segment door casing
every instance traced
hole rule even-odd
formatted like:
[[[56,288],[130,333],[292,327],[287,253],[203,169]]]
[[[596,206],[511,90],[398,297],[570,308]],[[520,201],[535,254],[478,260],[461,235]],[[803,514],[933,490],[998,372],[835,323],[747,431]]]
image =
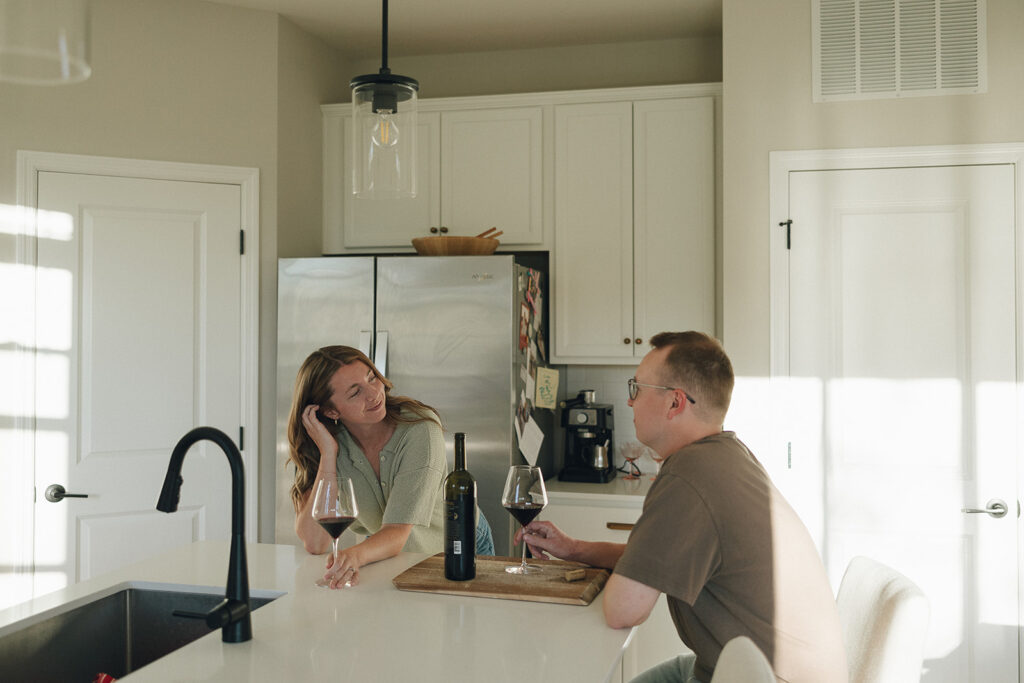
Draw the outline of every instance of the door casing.
[[[246,481],[245,524],[249,539],[256,539],[258,502],[258,436],[259,292],[259,169],[252,168],[185,163],[18,150],[17,155],[17,205],[26,216],[16,237],[16,268],[31,269],[36,262],[36,222],[30,218],[37,203],[37,177],[40,171],[239,185],[241,197],[240,220],[245,236],[245,251],[242,264],[240,335],[242,342],[241,373],[241,425],[249,436],[242,451]],[[31,488],[34,484],[31,464],[35,459],[33,440],[34,371],[23,371],[19,376],[20,386],[15,390],[18,410],[14,420],[14,442],[19,452],[17,460],[26,465],[15,474],[24,480],[19,486]],[[31,577],[33,570],[33,514],[29,514],[20,519],[10,571],[17,577]],[[15,367],[32,368],[33,350],[16,343],[13,353]]]

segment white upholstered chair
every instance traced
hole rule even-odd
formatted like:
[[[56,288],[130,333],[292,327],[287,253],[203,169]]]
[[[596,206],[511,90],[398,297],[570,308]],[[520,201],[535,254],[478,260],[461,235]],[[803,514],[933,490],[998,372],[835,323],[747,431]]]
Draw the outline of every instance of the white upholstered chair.
[[[842,579],[836,599],[850,671],[849,683],[919,683],[923,662],[924,648],[930,609],[927,597],[912,581],[892,568],[866,557],[859,556],[852,559]]]
[[[777,683],[769,661],[751,639],[745,636],[739,636],[727,641],[719,657],[710,683]]]

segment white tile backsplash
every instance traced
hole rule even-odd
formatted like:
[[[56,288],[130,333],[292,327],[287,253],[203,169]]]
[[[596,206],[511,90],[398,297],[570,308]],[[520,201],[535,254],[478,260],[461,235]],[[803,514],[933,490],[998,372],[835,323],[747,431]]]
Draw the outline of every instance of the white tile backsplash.
[[[567,365],[565,371],[565,396],[569,399],[574,398],[580,390],[593,389],[596,394],[595,402],[614,405],[614,421],[615,463],[618,468],[624,462],[619,452],[619,445],[636,440],[632,409],[628,404],[627,380],[635,375],[636,366]],[[653,474],[656,470],[656,464],[647,455],[636,462],[644,474]]]

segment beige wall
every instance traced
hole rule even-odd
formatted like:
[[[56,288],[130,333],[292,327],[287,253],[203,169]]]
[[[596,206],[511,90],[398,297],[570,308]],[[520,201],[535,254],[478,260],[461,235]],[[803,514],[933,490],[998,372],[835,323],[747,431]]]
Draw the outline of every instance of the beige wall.
[[[320,104],[349,100],[351,69],[336,50],[306,33],[286,19],[281,19],[278,36],[278,243],[278,256],[284,258],[320,255],[321,251],[322,171]]]
[[[769,194],[768,159],[769,151],[1008,142],[1024,142],[1024,4],[1019,0],[988,0],[988,90],[986,94],[813,104],[811,100],[811,0],[724,0],[723,13],[724,211],[723,336],[739,376],[767,376],[769,368]]]

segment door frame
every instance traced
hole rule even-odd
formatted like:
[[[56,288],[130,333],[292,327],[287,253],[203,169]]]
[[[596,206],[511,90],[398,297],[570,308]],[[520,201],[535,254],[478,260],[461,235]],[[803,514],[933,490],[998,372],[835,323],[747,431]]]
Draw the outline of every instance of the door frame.
[[[240,278],[240,325],[241,353],[239,359],[241,426],[250,435],[241,451],[244,465],[247,496],[245,502],[245,525],[248,538],[256,539],[258,502],[259,388],[259,168],[254,168],[17,150],[16,205],[22,213],[22,226],[16,238],[15,263],[18,268],[32,269],[36,264],[38,227],[35,217],[39,172],[57,172],[161,180],[237,185],[240,189],[240,228],[245,232]],[[17,474],[24,479],[18,489],[34,488],[33,406],[34,402],[34,349],[16,343],[14,355],[19,368],[27,368],[20,376],[22,385],[18,391],[21,409],[15,419],[15,439],[20,451],[18,461],[25,465]],[[30,575],[33,571],[33,539],[34,511],[21,520],[12,572],[16,575]]]
[[[1002,164],[1014,166],[1014,208],[1016,328],[1016,370],[1018,430],[1017,445],[1018,477],[1017,485],[1018,505],[1017,534],[1021,534],[1020,499],[1024,486],[1024,424],[1024,143],[992,143],[990,144],[792,151],[769,152],[770,336],[770,365],[769,380],[774,392],[786,392],[789,373],[789,261],[787,251],[787,233],[783,226],[789,218],[789,174],[793,172]],[[1018,545],[1017,569],[1018,585],[1018,621],[1024,621],[1024,542]],[[1024,630],[1018,622],[1018,669],[1024,682]],[[785,435],[773,430],[771,441],[773,450],[786,453]]]

